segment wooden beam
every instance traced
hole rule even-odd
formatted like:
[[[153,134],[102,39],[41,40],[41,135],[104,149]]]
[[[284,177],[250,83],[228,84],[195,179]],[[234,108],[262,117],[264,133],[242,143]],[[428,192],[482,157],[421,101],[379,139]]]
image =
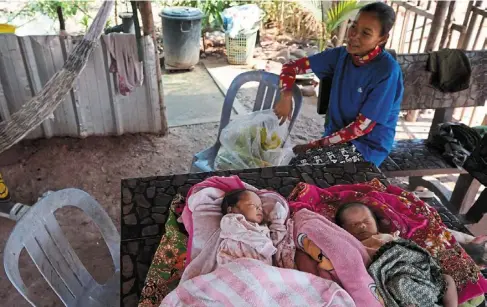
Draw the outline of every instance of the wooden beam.
[[[432,51],[436,49],[439,43],[440,36],[439,36],[444,24],[448,10],[449,5],[449,1],[438,1],[436,7],[434,16],[426,44],[425,49],[426,52]]]
[[[143,36],[152,35],[154,31],[154,23],[151,2],[147,1],[138,1],[139,10],[140,10],[143,27]]]
[[[143,27],[143,36],[151,36],[153,40],[156,59],[159,59],[157,48],[157,41],[155,31],[154,22],[151,3],[150,1],[137,1],[141,16]],[[168,129],[167,120],[165,112],[165,108],[163,96],[161,69],[159,63],[156,67],[156,71],[159,94],[159,101],[161,112],[161,130],[163,135],[167,134]]]
[[[393,3],[403,7],[407,10],[415,13],[428,19],[432,19],[434,18],[434,14],[431,13],[426,10],[425,10],[410,3],[403,1],[394,1]]]
[[[440,48],[444,48],[448,47],[449,39],[451,36],[452,27],[453,21],[453,16],[456,6],[456,1],[454,0],[452,1],[451,1],[449,5],[448,12],[443,30],[443,31],[440,42]]]
[[[464,36],[459,40],[459,46],[457,46],[461,49],[467,50],[468,49],[474,32],[476,27],[477,19],[479,15],[476,13],[475,8],[481,6],[483,1],[476,1],[475,6],[471,6],[471,10],[467,10],[467,14],[466,18],[468,18],[468,16],[471,12],[471,17],[467,24],[468,26],[467,31],[466,31]],[[471,3],[470,1],[469,6],[470,8]]]

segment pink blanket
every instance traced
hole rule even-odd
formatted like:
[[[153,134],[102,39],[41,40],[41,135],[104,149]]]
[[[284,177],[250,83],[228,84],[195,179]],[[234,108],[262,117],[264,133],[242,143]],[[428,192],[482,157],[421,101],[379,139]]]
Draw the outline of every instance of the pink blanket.
[[[297,238],[299,234],[304,234],[320,248],[323,254],[331,263],[332,267],[328,268],[329,271],[333,271],[332,275],[337,277],[342,287],[350,294],[357,306],[382,306],[374,281],[367,272],[366,266],[371,262],[370,258],[364,246],[350,234],[324,217],[316,213],[304,209],[295,213],[293,218],[294,224],[294,237]]]
[[[376,213],[381,221],[379,227],[381,232],[386,233],[400,232],[400,237],[411,240],[427,250],[438,261],[444,273],[452,276],[457,286],[460,304],[476,297],[483,295],[487,290],[487,282],[481,274],[480,270],[474,262],[459,245],[443,223],[436,210],[419,199],[412,193],[403,190],[395,186],[384,186],[379,180],[374,180],[368,183],[349,185],[338,185],[324,189],[304,183],[300,183],[291,194],[289,198],[291,211],[296,212],[304,208],[320,214],[333,221],[337,209],[344,204],[358,201],[364,203]]]
[[[334,282],[306,273],[295,270],[279,268],[265,264],[257,260],[243,258],[221,266],[211,273],[193,278],[182,283],[162,301],[161,306],[324,306],[329,307],[333,306],[350,307],[356,306],[349,294]]]
[[[217,251],[221,241],[220,237],[221,203],[225,194],[233,190],[245,188],[256,192],[262,200],[265,215],[270,223],[269,228],[272,241],[278,250],[274,259],[276,263],[293,263],[294,259],[285,260],[279,257],[284,256],[294,256],[293,252],[282,252],[294,248],[288,244],[293,241],[286,238],[288,234],[285,223],[289,213],[287,201],[277,193],[264,190],[258,190],[254,187],[243,182],[236,176],[229,177],[212,177],[191,188],[186,199],[186,205],[183,211],[182,218],[185,227],[189,234],[186,267],[180,282],[211,272],[216,268]]]

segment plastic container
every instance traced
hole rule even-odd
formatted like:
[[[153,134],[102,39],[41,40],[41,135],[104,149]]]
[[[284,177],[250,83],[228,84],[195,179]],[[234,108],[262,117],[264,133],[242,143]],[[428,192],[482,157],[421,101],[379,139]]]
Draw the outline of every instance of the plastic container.
[[[126,12],[119,14],[119,16],[122,20],[122,27],[123,33],[126,33],[135,34],[135,29],[133,17],[133,14],[129,12]]]
[[[5,33],[11,34],[15,34],[16,27],[12,25],[6,24],[0,24],[0,33],[3,34],[7,34]]]
[[[258,26],[248,31],[239,33],[235,38],[231,38],[227,33],[225,36],[226,50],[228,63],[234,65],[245,65],[249,64],[253,58],[253,53],[255,48],[257,33],[259,27]]]
[[[173,70],[184,70],[191,69],[199,62],[200,54],[201,26],[201,22],[204,15],[200,9],[188,7],[171,7],[163,9],[159,15],[162,20],[163,48],[164,48],[164,61],[166,69]]]

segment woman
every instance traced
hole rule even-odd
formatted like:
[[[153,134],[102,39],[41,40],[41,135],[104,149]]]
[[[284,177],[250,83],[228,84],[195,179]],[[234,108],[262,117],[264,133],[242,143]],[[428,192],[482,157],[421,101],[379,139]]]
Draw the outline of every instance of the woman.
[[[293,149],[298,155],[290,164],[316,163],[321,164],[367,161],[379,166],[388,155],[393,144],[403,91],[403,82],[401,70],[397,62],[384,48],[395,20],[395,13],[391,7],[381,2],[375,2],[362,7],[348,31],[347,46],[330,49],[310,57],[297,60],[284,65],[280,76],[282,92],[281,97],[275,108],[276,115],[280,118],[282,123],[292,115],[292,89],[296,75],[312,71],[321,79],[325,77],[333,77],[327,121],[323,138],[304,145],[298,145]]]

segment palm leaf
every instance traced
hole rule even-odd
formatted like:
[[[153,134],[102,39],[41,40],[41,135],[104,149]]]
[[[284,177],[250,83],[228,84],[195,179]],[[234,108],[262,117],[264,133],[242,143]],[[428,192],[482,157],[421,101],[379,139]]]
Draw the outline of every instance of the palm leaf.
[[[329,33],[336,29],[340,24],[348,19],[352,13],[359,9],[366,4],[366,3],[355,0],[348,0],[344,1],[341,1],[335,4],[327,10],[327,19],[325,22],[327,31]]]

